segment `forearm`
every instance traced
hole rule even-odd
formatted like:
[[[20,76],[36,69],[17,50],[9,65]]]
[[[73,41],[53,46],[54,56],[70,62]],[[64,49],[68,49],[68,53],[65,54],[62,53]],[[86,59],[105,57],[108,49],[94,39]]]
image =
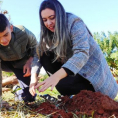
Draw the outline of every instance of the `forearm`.
[[[38,81],[37,76],[38,78],[38,74],[37,73],[33,73],[32,75],[31,73],[31,79],[30,83],[36,83]]]
[[[31,64],[33,60],[33,57],[30,57],[27,61],[26,63],[29,64]]]
[[[59,81],[67,76],[67,75],[66,71],[62,68],[60,69],[52,75],[54,79],[55,78],[56,80],[56,78],[60,80]]]
[[[34,88],[36,85],[38,81],[37,77],[39,76],[35,73],[34,73],[31,75],[30,88],[29,90],[32,96],[35,96],[36,93]]]
[[[43,92],[44,91],[48,88],[51,87],[51,90],[53,90],[53,88],[57,85],[59,81],[67,76],[67,75],[66,71],[62,68],[60,69],[49,77],[49,78],[46,79],[42,82],[38,83],[35,87],[35,89],[38,89],[40,91],[38,92]],[[40,86],[42,86],[40,90],[39,89]]]

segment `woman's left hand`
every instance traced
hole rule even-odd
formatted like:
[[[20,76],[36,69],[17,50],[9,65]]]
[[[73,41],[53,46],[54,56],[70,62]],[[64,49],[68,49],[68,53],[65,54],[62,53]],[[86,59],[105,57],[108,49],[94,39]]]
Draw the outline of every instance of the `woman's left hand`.
[[[48,78],[42,82],[37,84],[35,87],[35,89],[38,89],[40,91],[38,92],[43,92],[44,91],[50,87],[51,87],[51,90],[53,90],[53,89],[57,84],[60,80],[67,76],[67,74],[63,68],[62,68]],[[42,87],[39,89],[39,88],[41,85]]]

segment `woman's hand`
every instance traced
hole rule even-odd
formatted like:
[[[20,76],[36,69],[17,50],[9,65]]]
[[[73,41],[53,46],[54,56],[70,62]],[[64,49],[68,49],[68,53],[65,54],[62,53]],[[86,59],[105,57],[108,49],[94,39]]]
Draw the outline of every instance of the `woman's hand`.
[[[67,74],[63,68],[62,68],[48,78],[42,82],[37,84],[35,87],[35,89],[38,89],[40,91],[38,92],[43,92],[44,91],[50,87],[51,87],[51,90],[53,90],[53,89],[57,84],[60,80],[67,76]],[[41,85],[42,87],[39,89],[39,88]]]
[[[52,91],[55,86],[56,86],[60,79],[57,77],[55,78],[53,75],[51,76],[42,82],[38,83],[35,87],[35,89],[38,89],[40,91],[38,92],[43,92],[44,91],[50,87],[51,87],[51,89]],[[40,90],[39,87],[41,86],[42,86]]]

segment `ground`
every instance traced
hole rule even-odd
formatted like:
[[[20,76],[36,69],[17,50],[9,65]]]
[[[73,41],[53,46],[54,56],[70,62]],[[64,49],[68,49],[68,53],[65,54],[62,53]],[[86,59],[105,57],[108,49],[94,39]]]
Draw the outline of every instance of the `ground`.
[[[9,104],[10,102],[10,106],[7,107],[2,109],[0,107],[0,118],[40,118],[80,118],[118,118],[118,102],[115,101],[104,95],[99,92],[93,92],[85,90],[84,90],[79,93],[71,98],[67,97],[68,96],[62,97],[60,98],[62,99],[61,101],[54,104],[55,103],[50,103],[50,102],[38,99],[38,102],[36,102],[29,104],[19,103],[21,102],[17,103],[14,100],[14,96],[10,91],[8,92],[3,93],[3,97]],[[42,95],[46,94],[47,93],[54,97],[59,94],[55,89],[52,91],[50,91],[50,88],[49,88],[46,93],[42,93]],[[39,93],[38,94],[39,96]]]
[[[86,116],[96,118],[118,118],[118,102],[117,102],[113,100],[107,96],[104,95],[99,92],[93,92],[85,90],[83,90],[78,94],[74,96],[74,97],[70,99],[71,98],[67,97],[68,96],[62,97],[62,101],[57,103],[56,105],[52,104],[48,102],[45,102],[41,104],[36,108],[32,109],[35,111],[38,111],[38,113],[46,115],[49,114],[51,118],[73,118],[73,114],[74,114],[79,117],[76,118],[79,118],[82,114],[85,115],[86,113]]]

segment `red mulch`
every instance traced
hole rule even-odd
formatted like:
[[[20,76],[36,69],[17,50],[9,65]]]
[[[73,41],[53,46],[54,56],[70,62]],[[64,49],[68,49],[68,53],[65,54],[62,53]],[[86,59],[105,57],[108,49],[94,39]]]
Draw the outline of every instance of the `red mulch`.
[[[71,99],[68,97],[67,96],[63,97],[62,96],[62,100],[60,106],[56,107],[55,105],[48,102],[41,103],[39,107],[34,110],[39,112],[38,113],[46,115],[51,114],[51,118],[72,118],[73,116],[72,112],[78,116],[83,115],[81,114],[86,114],[88,116],[92,116],[92,113],[94,118],[109,118],[107,117],[114,118],[118,118],[118,102],[116,102],[107,96],[102,94],[103,93],[97,92],[93,92],[85,90],[84,90],[82,91],[76,95]],[[116,117],[109,117],[113,115]]]

